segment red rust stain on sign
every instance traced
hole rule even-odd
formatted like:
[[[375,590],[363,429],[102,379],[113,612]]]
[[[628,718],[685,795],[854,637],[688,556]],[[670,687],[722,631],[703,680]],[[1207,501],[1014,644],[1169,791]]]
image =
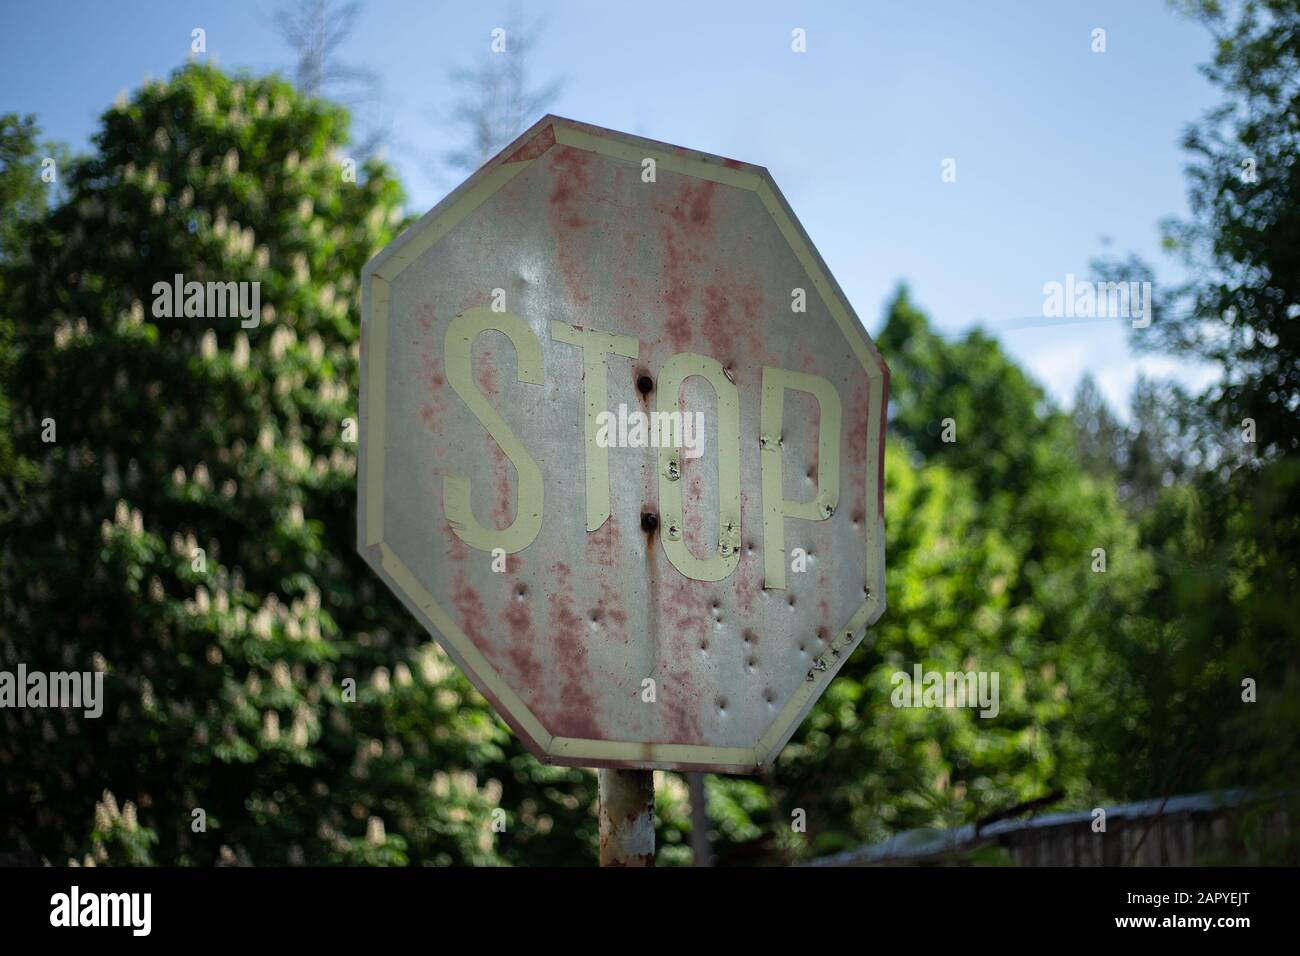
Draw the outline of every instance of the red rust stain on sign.
[[[627,616],[618,606],[618,599],[612,588],[607,583],[601,582],[601,596],[597,601],[596,606],[588,612],[594,625],[598,629],[609,628],[613,635],[623,644],[628,644],[628,639],[625,628]]]
[[[455,580],[455,589],[452,595],[453,604],[457,611],[461,627],[477,648],[489,659],[493,658],[493,649],[487,633],[488,618],[478,591],[471,585],[464,571],[458,571]]]
[[[880,412],[879,437],[880,449],[877,481],[878,489],[878,517],[883,519],[884,513],[884,490],[885,486],[884,473],[884,445],[886,434],[890,379],[889,369],[884,362],[880,361],[883,378],[881,393],[881,400],[882,406]]]
[[[442,401],[445,382],[442,370],[442,358],[425,352],[421,359],[426,383],[425,390],[426,400],[422,405],[421,413],[426,425],[438,426],[444,412]]]
[[[754,515],[749,492],[741,492],[741,529],[742,539],[739,554],[739,562],[736,574],[735,595],[739,609],[747,615],[752,613],[754,600],[763,591],[763,572],[759,555],[751,550],[753,543],[744,537],[744,528],[754,527],[761,517]]]
[[[848,443],[846,457],[850,465],[852,485],[854,492],[854,520],[865,520],[865,506],[866,484],[864,471],[868,441],[872,440],[869,434],[870,394],[866,383],[860,381],[854,389],[848,421]],[[879,513],[883,515],[883,468],[879,483]],[[882,415],[882,435],[883,439],[884,416]],[[883,454],[881,460],[883,466]]]
[[[665,288],[662,298],[667,314],[665,330],[674,349],[678,351],[688,351],[693,334],[693,324],[686,310],[690,289],[683,267],[683,256],[672,233],[665,230],[662,234],[664,246],[663,272]]]
[[[620,608],[617,596],[609,582],[601,581],[602,592],[601,605],[606,608],[605,612],[618,630],[626,643],[627,637],[623,631],[628,618],[626,613]]]
[[[695,323],[688,311],[689,300],[695,292],[688,269],[689,265],[702,263],[712,238],[716,184],[711,181],[694,182],[684,179],[667,214],[670,221],[662,224],[659,231],[663,247],[663,292],[661,298],[667,314],[665,329],[672,346],[679,351],[689,350]],[[664,211],[662,207],[656,207],[661,215]]]
[[[497,386],[494,351],[490,349],[485,349],[474,364],[477,368],[476,377],[480,390],[484,395],[493,396],[497,394]]]
[[[580,306],[586,306],[590,300],[588,288],[590,281],[579,251],[573,247],[576,241],[575,232],[594,224],[594,220],[584,219],[580,213],[578,203],[590,193],[592,154],[587,151],[561,145],[550,154],[552,188],[549,198],[548,216],[556,242],[556,262],[573,301]]]
[[[539,157],[556,144],[555,136],[553,127],[549,125],[539,133],[504,160],[505,164],[535,159]]]
[[[501,615],[509,629],[509,646],[505,654],[515,669],[523,688],[536,688],[540,681],[541,668],[534,653],[535,635],[532,624],[531,613],[526,600],[526,590],[517,590],[510,596],[507,608]]]
[[[762,590],[762,569],[755,555],[749,554],[742,550],[739,566],[736,572],[736,581],[735,594],[739,608],[746,614],[752,613],[754,600]]]
[[[703,512],[703,476],[696,470],[701,459],[691,459],[683,454],[680,466],[683,472],[683,478],[687,477],[685,473],[687,468],[693,469],[687,481],[687,493],[684,497],[682,512],[683,536],[691,553],[698,557],[708,557],[708,551],[702,547],[702,534],[704,525]]]
[[[448,454],[444,417],[445,379],[443,373],[443,363],[439,348],[440,344],[434,340],[437,317],[434,307],[429,302],[419,302],[414,309],[419,331],[413,344],[420,356],[423,378],[423,399],[420,403],[419,413],[422,424],[432,437],[429,446],[429,451],[436,462],[444,462]]]
[[[704,332],[714,356],[721,358],[736,346],[737,342],[757,333],[763,299],[760,293],[751,286],[740,284],[725,285],[715,283],[704,290],[705,319]]]
[[[668,597],[664,610],[675,617],[676,626],[671,633],[673,654],[680,660],[688,659],[691,643],[698,645],[699,640],[708,637],[714,621],[712,602],[703,591],[706,583],[693,581],[678,575],[667,587]]]
[[[689,670],[683,669],[670,672],[659,693],[659,700],[663,703],[665,711],[665,730],[671,743],[687,744],[700,742],[702,734],[696,709],[692,703],[696,697],[692,683],[692,676]]]
[[[417,321],[424,330],[430,331],[436,319],[436,314],[432,305],[426,302],[422,302],[416,305],[415,310]]]
[[[589,220],[583,220],[575,202],[590,191],[590,169],[593,156],[588,151],[562,145],[556,151],[552,160],[553,184],[549,199],[552,211],[558,218],[560,224],[570,229],[580,229],[592,224]]]
[[[685,229],[695,232],[707,231],[712,223],[712,206],[714,194],[717,184],[710,180],[698,180],[693,183],[687,178],[683,183],[671,214],[674,220]]]
[[[557,584],[548,596],[550,637],[554,651],[551,664],[559,671],[561,680],[559,710],[551,715],[551,730],[555,735],[597,740],[602,735],[595,717],[595,702],[589,690],[593,682],[589,668],[587,647],[581,618],[574,612],[569,581],[570,569],[565,563],[556,563]]]
[[[500,447],[489,437],[492,448],[493,468],[496,479],[497,498],[494,509],[494,519],[499,529],[507,528],[512,523],[515,511],[513,495],[510,484],[508,459]]]
[[[619,546],[619,538],[614,516],[612,514],[598,530],[586,534],[586,549],[588,563],[608,567],[614,567],[616,563],[616,553]]]
[[[467,547],[463,541],[457,536],[449,523],[445,523],[443,527],[444,538],[447,542],[447,551],[449,559],[456,562],[463,562],[468,556]]]

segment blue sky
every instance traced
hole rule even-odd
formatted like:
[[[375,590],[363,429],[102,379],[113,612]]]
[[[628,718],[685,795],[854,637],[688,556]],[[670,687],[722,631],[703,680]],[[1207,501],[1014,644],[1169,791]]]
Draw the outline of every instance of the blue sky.
[[[1044,283],[1087,274],[1093,256],[1134,251],[1156,264],[1158,280],[1175,281],[1183,275],[1158,249],[1158,220],[1187,212],[1180,132],[1217,99],[1195,67],[1210,56],[1210,36],[1160,0],[1074,3],[1048,2],[696,2],[614,3],[609,0],[557,0],[515,7],[546,24],[531,63],[536,80],[565,79],[554,113],[768,166],[871,332],[893,287],[903,279],[945,335],[984,323],[1061,404],[1067,405],[1080,376],[1090,370],[1114,405],[1124,405],[1139,370],[1200,386],[1213,371],[1134,353],[1121,322],[1024,328],[1021,319],[1042,315]],[[278,2],[124,0],[40,6],[0,4],[0,110],[36,113],[47,135],[82,150],[113,97],[184,63],[194,26],[207,30],[208,55],[227,68],[288,71],[293,57],[271,23]],[[414,211],[425,211],[462,178],[436,161],[459,135],[449,118],[457,94],[446,74],[488,56],[491,30],[512,22],[507,3],[368,0],[341,55],[380,74],[391,134],[386,153],[402,174]],[[791,30],[806,30],[807,53],[791,52]],[[1106,29],[1106,53],[1092,53],[1092,30]],[[956,159],[957,182],[941,181],[941,162]]]

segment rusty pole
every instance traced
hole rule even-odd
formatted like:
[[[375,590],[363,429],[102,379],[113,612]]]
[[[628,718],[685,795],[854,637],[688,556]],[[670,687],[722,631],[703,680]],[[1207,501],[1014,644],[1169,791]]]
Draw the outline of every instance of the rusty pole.
[[[711,842],[709,836],[709,818],[707,814],[707,797],[705,775],[700,772],[692,772],[687,775],[689,788],[692,826],[691,840],[694,859],[693,865],[697,867],[709,867],[713,866]]]
[[[601,867],[614,866],[645,867],[654,866],[655,850],[653,771],[645,770],[598,769],[600,860]]]

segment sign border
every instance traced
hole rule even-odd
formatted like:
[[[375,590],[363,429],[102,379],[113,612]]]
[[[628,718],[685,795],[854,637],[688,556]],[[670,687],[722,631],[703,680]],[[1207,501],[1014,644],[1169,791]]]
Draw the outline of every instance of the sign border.
[[[883,441],[889,370],[767,169],[547,114],[366,264],[363,272],[358,477],[358,551],[496,709],[534,755],[544,762],[573,766],[753,773],[767,769],[871,626],[884,612]],[[805,680],[754,747],[724,747],[555,737],[549,731],[383,540],[383,484],[386,441],[384,387],[387,358],[390,283],[452,228],[556,143],[640,164],[644,158],[653,158],[659,168],[755,192],[811,281],[867,375],[870,384],[868,434],[880,437],[867,445],[865,460],[867,500],[877,499],[875,548],[866,534],[866,598],[811,667]]]

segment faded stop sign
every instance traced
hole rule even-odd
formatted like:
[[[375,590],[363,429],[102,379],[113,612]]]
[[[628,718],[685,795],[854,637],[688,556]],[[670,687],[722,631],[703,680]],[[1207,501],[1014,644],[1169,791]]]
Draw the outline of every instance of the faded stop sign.
[[[884,607],[882,460],[888,369],[765,169],[548,115],[379,254],[364,270],[359,517],[359,551],[542,761],[570,765],[749,772],[769,764]]]

